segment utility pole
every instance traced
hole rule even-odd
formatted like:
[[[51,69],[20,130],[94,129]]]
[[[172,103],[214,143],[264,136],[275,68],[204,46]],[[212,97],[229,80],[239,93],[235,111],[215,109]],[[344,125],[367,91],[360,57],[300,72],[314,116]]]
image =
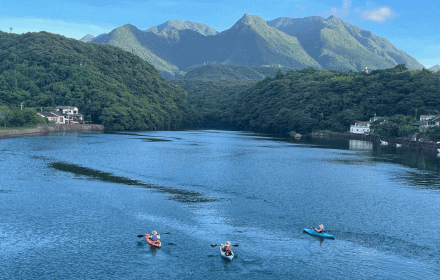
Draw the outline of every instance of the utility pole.
[[[20,106],[22,111],[23,107],[23,102],[19,103],[22,105]]]
[[[11,34],[11,31],[14,29],[11,27],[9,29]]]

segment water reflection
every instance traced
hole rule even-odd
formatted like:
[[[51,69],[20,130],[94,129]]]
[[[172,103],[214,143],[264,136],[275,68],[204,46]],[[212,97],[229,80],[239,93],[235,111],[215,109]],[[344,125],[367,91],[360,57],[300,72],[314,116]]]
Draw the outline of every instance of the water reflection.
[[[356,140],[349,140],[349,149],[352,150],[358,150],[369,151],[373,150],[373,143],[368,141]]]
[[[77,165],[64,162],[54,162],[49,164],[49,167],[61,171],[72,173],[76,175],[80,175],[90,179],[98,180],[103,182],[107,182],[128,185],[134,185],[142,187],[147,188],[153,189],[160,192],[167,193],[171,195],[169,199],[184,203],[188,203],[190,204],[216,201],[216,199],[210,197],[206,197],[202,194],[198,192],[168,187],[154,185],[145,183],[138,180],[134,180],[124,177],[115,175],[111,173],[101,171]]]

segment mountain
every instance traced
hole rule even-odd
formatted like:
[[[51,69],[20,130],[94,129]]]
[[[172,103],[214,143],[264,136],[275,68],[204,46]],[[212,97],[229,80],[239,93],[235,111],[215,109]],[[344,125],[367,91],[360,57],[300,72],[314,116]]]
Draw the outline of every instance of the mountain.
[[[8,106],[16,106],[22,102],[28,107],[39,108],[53,108],[57,106],[76,106],[89,122],[105,124],[106,129],[163,129],[180,128],[198,121],[199,116],[187,103],[185,90],[164,80],[153,66],[137,56],[110,45],[92,44],[45,32],[21,34],[21,35],[0,32],[0,104]]]
[[[92,40],[96,37],[90,34],[87,34],[87,35],[81,38],[80,41],[87,42],[93,41]]]
[[[377,36],[370,32],[348,23],[334,16],[327,18],[316,16],[306,18],[292,18],[282,17],[268,22],[268,25],[272,26],[292,36],[296,37],[307,52],[321,65],[326,69],[358,71],[366,67],[370,69],[381,69],[393,67],[399,64],[404,64],[410,69],[422,69],[423,65],[403,51],[399,50],[395,47],[387,39]]]
[[[219,32],[207,25],[206,24],[189,21],[185,21],[183,22],[179,20],[170,20],[158,26],[153,26],[146,31],[151,32],[152,32],[156,33],[169,30],[183,30],[187,29],[195,31],[201,34],[206,36],[211,35],[215,35],[219,33]]]
[[[429,70],[434,71],[440,71],[440,65],[435,65],[431,67],[430,66]]]
[[[315,69],[344,70],[362,71],[367,66],[370,70],[394,67],[399,64],[404,64],[410,69],[420,69],[424,66],[404,52],[396,48],[387,40],[333,16],[326,19],[322,17],[290,18],[280,18],[267,22],[258,16],[246,14],[230,28],[220,33],[207,36],[207,26],[197,23],[173,20],[151,28],[146,32],[128,24],[117,28],[109,33],[93,38],[91,42],[116,46],[133,53],[155,66],[165,78],[169,78],[183,76],[185,72],[205,64],[222,64],[251,66],[272,65],[277,64],[293,69],[301,69],[311,67]]]

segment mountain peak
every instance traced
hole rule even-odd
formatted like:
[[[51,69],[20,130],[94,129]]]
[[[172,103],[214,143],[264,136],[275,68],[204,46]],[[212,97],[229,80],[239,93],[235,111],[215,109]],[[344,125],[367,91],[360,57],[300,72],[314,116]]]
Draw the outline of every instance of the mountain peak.
[[[241,19],[237,21],[233,27],[234,28],[238,28],[253,25],[262,26],[267,25],[266,21],[257,15],[251,15],[247,13],[245,13]]]
[[[172,30],[184,30],[189,29],[197,32],[201,34],[206,36],[211,35],[215,35],[219,33],[216,30],[205,24],[189,21],[183,21],[175,19],[171,19],[173,20],[169,20],[164,23],[157,26],[153,26],[148,29],[147,32],[159,33],[163,31]]]
[[[87,35],[81,38],[80,41],[87,42],[93,41],[92,40],[96,37],[90,34],[87,34]]]

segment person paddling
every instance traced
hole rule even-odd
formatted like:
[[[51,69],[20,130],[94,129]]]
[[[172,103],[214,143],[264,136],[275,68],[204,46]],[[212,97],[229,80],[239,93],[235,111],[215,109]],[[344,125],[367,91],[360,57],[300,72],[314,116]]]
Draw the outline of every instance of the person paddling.
[[[226,241],[224,246],[223,244],[221,247],[221,249],[224,253],[225,252],[226,257],[227,256],[231,255],[231,243],[230,241]]]
[[[160,238],[160,233],[159,235],[156,231],[152,231],[152,233],[149,238],[150,239],[154,241],[159,240]]]
[[[325,229],[323,224],[320,224],[319,227],[319,229],[315,228],[314,230],[319,233],[323,233],[325,230]]]

